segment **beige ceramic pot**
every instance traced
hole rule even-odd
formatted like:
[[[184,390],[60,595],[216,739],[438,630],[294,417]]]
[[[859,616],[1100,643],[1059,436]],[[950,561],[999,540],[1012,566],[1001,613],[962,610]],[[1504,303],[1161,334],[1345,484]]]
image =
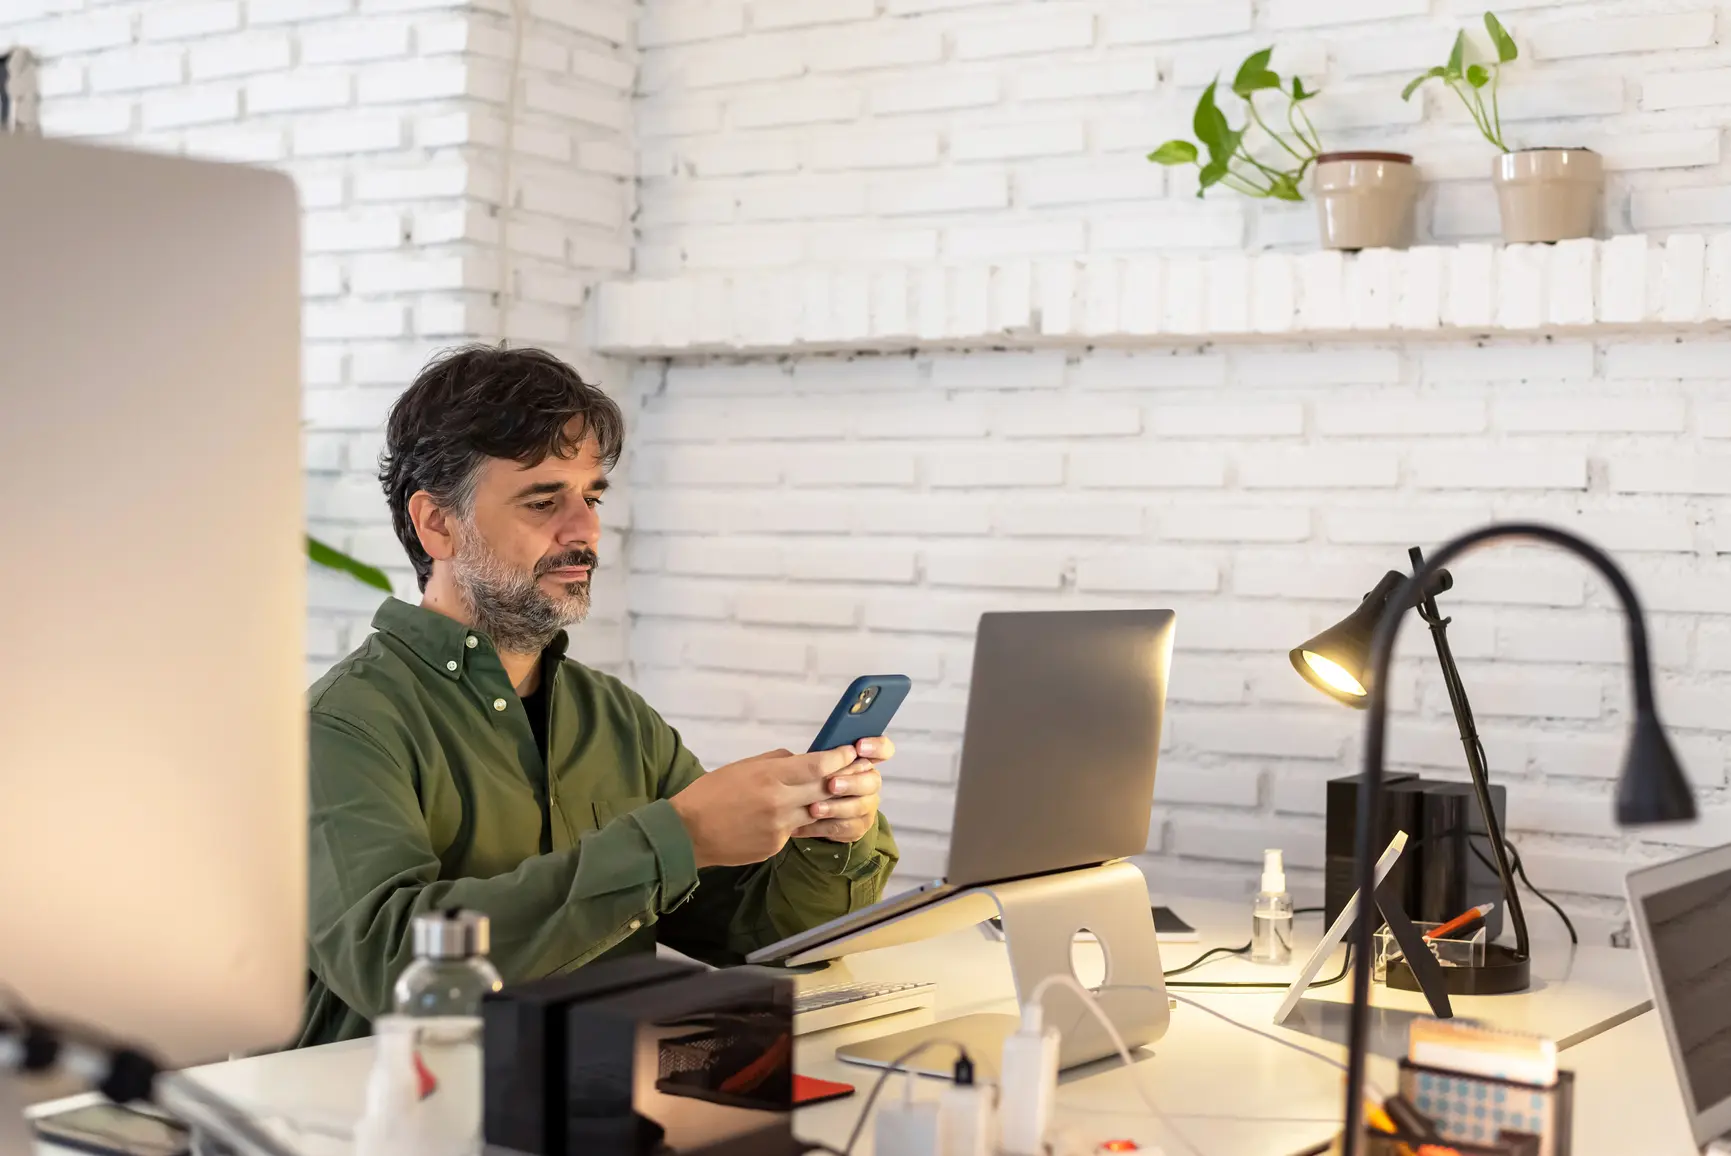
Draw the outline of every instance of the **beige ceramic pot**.
[[[1405,248],[1413,241],[1414,207],[1419,184],[1410,155],[1390,152],[1338,152],[1319,155],[1314,170],[1313,194],[1318,210],[1321,245],[1328,249]]]
[[[1498,155],[1493,164],[1492,177],[1498,196],[1503,236],[1506,243],[1552,242],[1594,235],[1603,187],[1602,157],[1588,149],[1571,149],[1532,149]]]

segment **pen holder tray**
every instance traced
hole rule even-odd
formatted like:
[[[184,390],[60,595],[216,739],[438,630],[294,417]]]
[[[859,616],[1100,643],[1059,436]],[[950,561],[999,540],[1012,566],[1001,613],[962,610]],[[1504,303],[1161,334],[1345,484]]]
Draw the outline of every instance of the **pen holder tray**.
[[[1426,940],[1426,944],[1443,968],[1482,967],[1485,962],[1486,938],[1484,926],[1481,921],[1478,930],[1465,937],[1445,936]],[[1373,957],[1374,964],[1373,977],[1376,982],[1387,982],[1386,973],[1390,965],[1403,961],[1403,952],[1386,923],[1376,930]],[[1414,922],[1414,926],[1423,936],[1442,925],[1436,923]]]
[[[1555,1086],[1547,1088],[1414,1064],[1404,1058],[1400,1063],[1399,1087],[1402,1096],[1436,1125],[1441,1140],[1465,1156],[1571,1156],[1574,1072],[1559,1070]],[[1372,1132],[1386,1142],[1390,1137]]]
[[[1504,945],[1484,942],[1483,925],[1478,931],[1465,938],[1444,936],[1428,942],[1440,964],[1447,992],[1452,995],[1493,995],[1526,990],[1530,985],[1530,961]],[[1403,957],[1401,949],[1386,924],[1378,928],[1373,951],[1373,979],[1395,989],[1416,992],[1423,990]],[[1414,924],[1421,934],[1439,925],[1420,922]]]

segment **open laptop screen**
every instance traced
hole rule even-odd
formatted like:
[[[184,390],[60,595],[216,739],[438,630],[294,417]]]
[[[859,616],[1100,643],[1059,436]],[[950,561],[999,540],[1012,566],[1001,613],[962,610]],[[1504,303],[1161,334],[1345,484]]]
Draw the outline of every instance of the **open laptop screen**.
[[[1658,995],[1668,1003],[1675,1044],[1697,1113],[1731,1098],[1731,868],[1684,882],[1639,898]]]

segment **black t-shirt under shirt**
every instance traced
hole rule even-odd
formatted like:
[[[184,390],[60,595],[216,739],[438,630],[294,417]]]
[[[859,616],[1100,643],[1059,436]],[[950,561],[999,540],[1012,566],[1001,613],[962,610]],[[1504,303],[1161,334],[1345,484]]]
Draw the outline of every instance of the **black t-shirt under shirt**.
[[[548,671],[544,668],[536,689],[521,698],[541,759],[534,785],[542,816],[542,822],[539,842],[541,853],[546,854],[552,850],[550,809],[547,794],[548,728],[549,720]]]

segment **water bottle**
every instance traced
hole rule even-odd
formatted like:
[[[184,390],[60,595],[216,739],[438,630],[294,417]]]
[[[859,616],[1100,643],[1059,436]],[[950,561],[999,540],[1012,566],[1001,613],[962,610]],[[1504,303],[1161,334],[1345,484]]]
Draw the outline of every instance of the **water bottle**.
[[[426,1019],[479,1018],[483,997],[502,988],[500,976],[487,957],[490,944],[490,926],[486,915],[454,908],[417,916],[412,925],[415,960],[400,976],[394,988],[395,1014]]]
[[[411,1025],[423,1079],[431,1078],[432,1090],[418,1105],[415,1131],[427,1156],[478,1156],[482,1149],[482,1098],[481,1003],[486,994],[502,989],[501,977],[488,959],[489,921],[483,914],[452,908],[415,917],[412,930],[415,958],[394,986],[394,1015],[384,1027],[397,1031]]]

